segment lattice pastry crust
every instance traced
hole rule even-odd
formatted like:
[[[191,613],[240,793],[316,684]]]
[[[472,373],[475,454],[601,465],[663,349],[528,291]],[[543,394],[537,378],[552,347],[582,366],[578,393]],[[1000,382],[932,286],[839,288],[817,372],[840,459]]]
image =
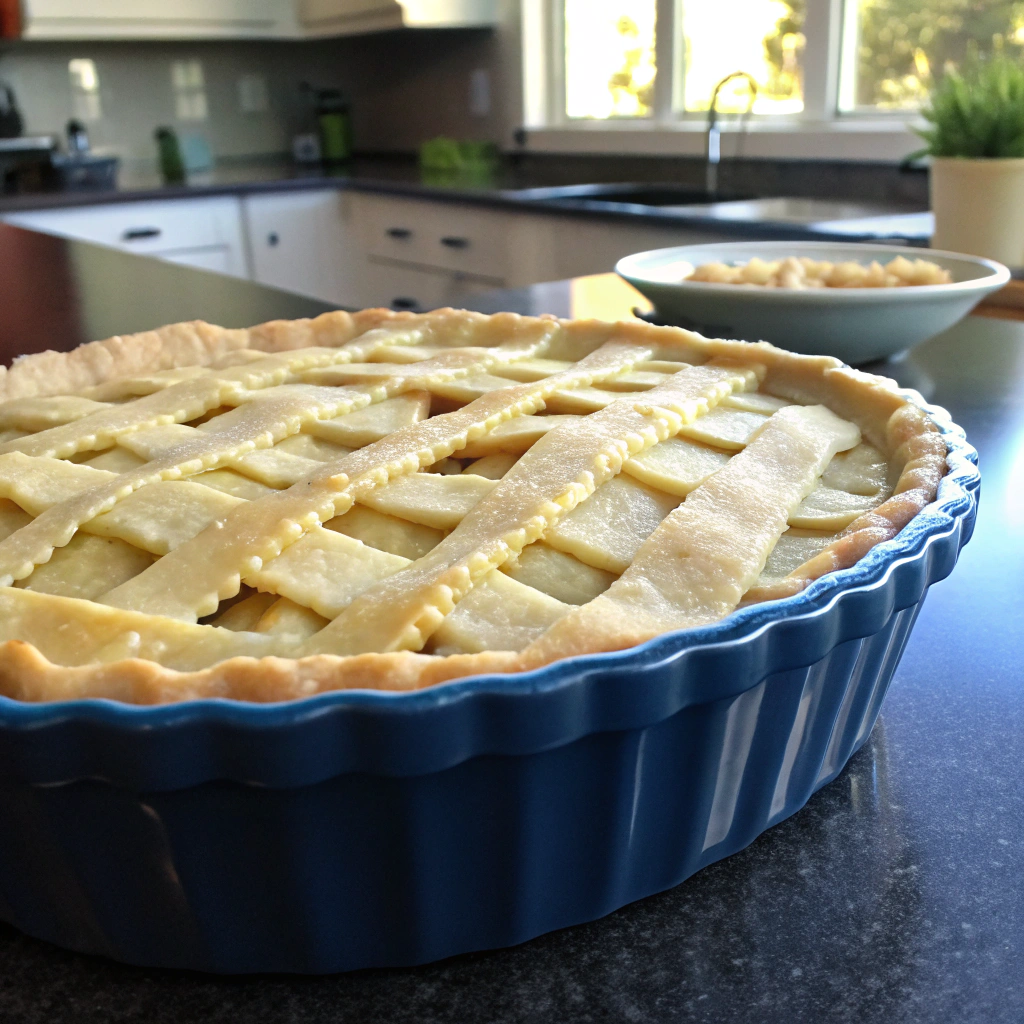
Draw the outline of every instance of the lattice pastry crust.
[[[851,565],[871,546],[894,535],[933,497],[945,468],[946,446],[928,416],[899,396],[892,382],[848,369],[832,358],[797,356],[763,344],[711,340],[677,329],[441,310],[424,316],[373,310],[233,331],[193,322],[20,360],[0,381],[0,692],[27,701],[102,696],[141,704],[217,696],[265,702],[340,688],[414,689],[473,673],[521,671],[578,653],[626,648],[662,632],[717,621],[742,603],[789,596],[826,572]]]

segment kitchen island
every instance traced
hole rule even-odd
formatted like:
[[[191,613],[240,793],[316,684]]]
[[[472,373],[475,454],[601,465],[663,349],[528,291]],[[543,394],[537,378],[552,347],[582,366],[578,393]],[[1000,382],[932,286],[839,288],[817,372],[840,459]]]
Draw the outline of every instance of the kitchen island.
[[[805,809],[766,833],[745,851],[707,868],[678,887],[621,909],[603,920],[541,937],[516,948],[470,955],[414,969],[366,971],[334,977],[218,977],[129,967],[56,949],[0,924],[0,1019],[11,1024],[203,1021],[400,1022],[678,1022],[850,1021],[859,1024],[1000,1024],[1020,1021],[1024,997],[1024,685],[1024,322],[974,317],[898,359],[876,367],[948,409],[980,451],[985,485],[976,530],[951,578],[932,588],[870,739],[838,779],[815,795]],[[326,305],[246,282],[0,226],[0,352],[6,362],[18,354],[198,316],[236,327],[277,316],[316,315]],[[608,278],[589,278],[473,297],[477,309],[628,317],[635,296]]]

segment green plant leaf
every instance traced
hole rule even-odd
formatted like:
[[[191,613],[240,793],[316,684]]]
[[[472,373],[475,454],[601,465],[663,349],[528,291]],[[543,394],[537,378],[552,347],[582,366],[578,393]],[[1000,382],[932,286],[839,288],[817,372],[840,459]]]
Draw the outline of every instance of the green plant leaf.
[[[914,131],[925,141],[928,153],[934,157],[995,158],[1024,157],[1024,66],[1004,55],[997,55],[989,59],[971,61],[961,72],[947,71],[931,93],[929,106],[921,112],[929,126]]]

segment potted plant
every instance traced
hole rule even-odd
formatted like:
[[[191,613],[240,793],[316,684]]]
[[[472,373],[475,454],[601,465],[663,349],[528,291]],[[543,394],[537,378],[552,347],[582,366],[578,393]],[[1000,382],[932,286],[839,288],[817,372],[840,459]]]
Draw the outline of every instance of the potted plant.
[[[1009,58],[998,55],[988,60],[974,62],[962,72],[946,72],[931,94],[929,107],[922,113],[931,126],[918,132],[928,144],[924,151],[932,156],[930,179],[931,203],[936,222],[932,246],[992,258],[1013,266],[1024,266],[1024,67]]]

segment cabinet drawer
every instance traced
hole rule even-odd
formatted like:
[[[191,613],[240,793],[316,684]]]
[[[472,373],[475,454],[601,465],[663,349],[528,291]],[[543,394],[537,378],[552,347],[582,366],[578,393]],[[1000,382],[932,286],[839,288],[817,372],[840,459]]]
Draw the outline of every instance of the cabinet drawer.
[[[210,198],[110,204],[80,208],[31,211],[7,215],[2,219],[15,225],[65,237],[109,246],[139,254],[174,259],[174,255],[185,251],[220,250],[224,252],[225,272],[242,277],[248,277],[239,201],[233,197]]]
[[[368,255],[499,279],[506,278],[509,258],[506,236],[509,225],[509,215],[492,211],[442,202],[430,202],[361,195],[355,197],[355,220],[361,243]]]
[[[502,287],[504,281],[456,272],[437,271],[371,258],[364,264],[364,278],[360,297],[362,304],[415,311],[425,311],[448,306],[458,306],[461,299],[470,294]]]
[[[5,219],[14,224],[63,236],[144,253],[236,243],[240,240],[240,217],[238,201],[230,196],[206,199],[121,203],[73,209],[34,211],[9,215]]]

